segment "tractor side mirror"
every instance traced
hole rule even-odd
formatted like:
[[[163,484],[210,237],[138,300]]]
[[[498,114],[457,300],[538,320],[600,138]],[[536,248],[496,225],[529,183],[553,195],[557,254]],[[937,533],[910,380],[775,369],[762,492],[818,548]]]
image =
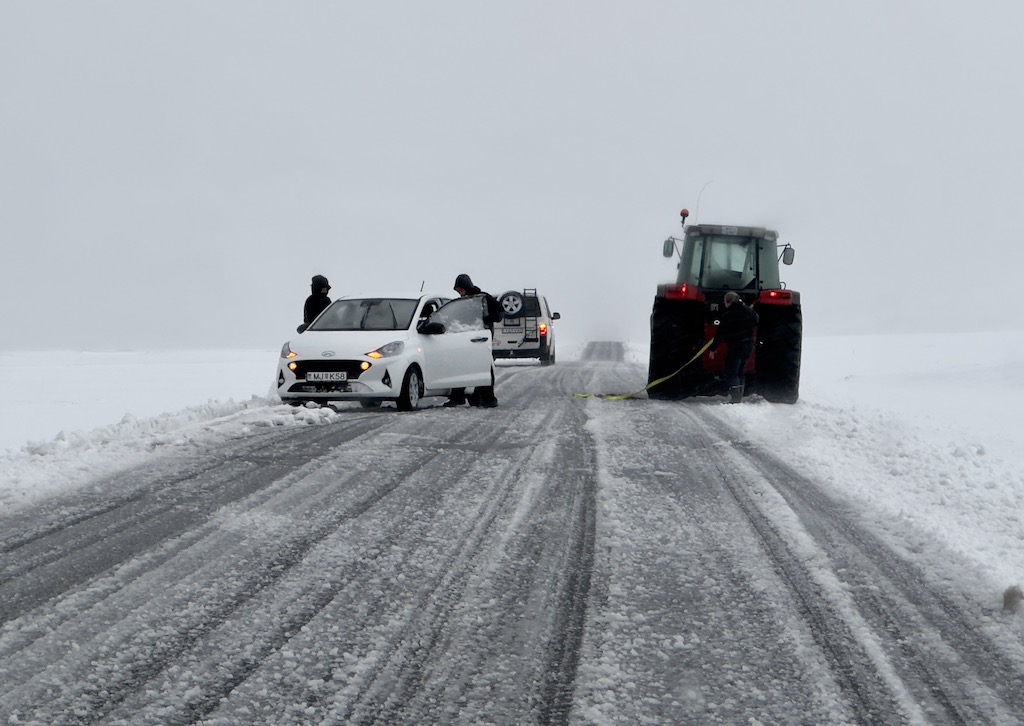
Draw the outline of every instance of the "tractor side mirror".
[[[675,240],[670,237],[664,241],[663,246],[663,257],[669,258],[673,256],[675,252]]]
[[[794,264],[793,263],[795,255],[795,249],[787,245],[784,249],[782,255],[782,260],[783,264],[788,265]]]

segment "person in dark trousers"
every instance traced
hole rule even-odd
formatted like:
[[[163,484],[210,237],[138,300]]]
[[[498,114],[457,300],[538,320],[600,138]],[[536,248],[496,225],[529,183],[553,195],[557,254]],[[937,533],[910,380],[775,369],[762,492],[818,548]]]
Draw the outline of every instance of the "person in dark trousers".
[[[319,275],[314,275],[311,281],[311,294],[306,300],[304,305],[303,322],[307,324],[311,323],[319,314],[332,303],[328,295],[330,288],[328,280],[325,276]]]
[[[453,288],[461,297],[474,296],[483,296],[486,304],[486,311],[483,321],[493,335],[493,324],[502,318],[500,305],[495,298],[474,285],[469,275],[464,273],[457,276]],[[453,388],[444,407],[460,406],[468,402],[471,406],[496,407],[498,403],[494,391],[494,385],[489,386],[479,386],[475,388],[473,393],[467,398],[464,388]]]
[[[712,343],[710,357],[714,357],[716,348],[723,342],[727,345],[725,372],[729,385],[730,403],[738,403],[742,400],[745,382],[745,368],[753,351],[754,329],[759,320],[758,313],[745,304],[737,293],[729,291],[725,296],[724,301],[725,309]]]

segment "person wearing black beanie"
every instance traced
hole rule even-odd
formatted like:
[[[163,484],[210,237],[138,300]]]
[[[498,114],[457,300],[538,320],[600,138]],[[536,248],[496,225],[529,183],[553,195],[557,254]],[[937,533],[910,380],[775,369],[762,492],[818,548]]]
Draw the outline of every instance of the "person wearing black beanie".
[[[311,323],[319,314],[331,304],[331,300],[328,296],[330,285],[327,278],[322,275],[314,275],[311,281],[311,294],[306,300],[304,305],[303,322],[307,324]]]

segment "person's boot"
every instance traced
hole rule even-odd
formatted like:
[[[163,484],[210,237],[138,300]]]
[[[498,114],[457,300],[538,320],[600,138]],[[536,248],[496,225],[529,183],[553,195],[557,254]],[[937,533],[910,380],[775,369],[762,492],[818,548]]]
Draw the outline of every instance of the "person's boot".
[[[735,385],[730,387],[730,399],[729,403],[739,403],[742,401],[743,393],[743,385]]]
[[[465,394],[463,390],[456,390],[449,395],[448,400],[443,405],[443,407],[457,407],[465,405],[467,401]]]

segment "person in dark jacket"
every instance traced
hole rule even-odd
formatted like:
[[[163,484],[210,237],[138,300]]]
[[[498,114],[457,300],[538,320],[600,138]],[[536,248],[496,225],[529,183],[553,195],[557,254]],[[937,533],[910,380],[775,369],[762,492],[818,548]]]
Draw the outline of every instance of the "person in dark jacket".
[[[327,277],[320,275],[314,275],[311,281],[311,294],[306,300],[304,305],[303,322],[307,324],[311,323],[319,314],[332,303],[328,295],[330,287]]]
[[[754,329],[759,320],[758,313],[745,304],[736,292],[727,292],[724,301],[725,308],[710,349],[712,359],[720,343],[724,342],[727,346],[725,372],[729,385],[730,403],[739,403],[742,399],[745,381],[744,372],[753,350]]]
[[[483,296],[487,311],[484,316],[483,321],[492,333],[494,324],[500,320],[502,316],[500,304],[494,297],[474,285],[469,275],[464,273],[457,276],[453,288],[461,297],[476,296]],[[489,386],[479,386],[475,388],[473,393],[467,398],[464,388],[456,388],[452,390],[448,400],[443,406],[448,407],[460,406],[468,402],[471,406],[496,407],[498,403],[494,391],[494,385]]]
[[[493,333],[493,325],[502,318],[502,311],[497,299],[474,285],[468,274],[461,274],[457,276],[454,286],[454,290],[462,297],[478,295],[484,296],[487,307],[487,313],[484,318],[484,322]]]

